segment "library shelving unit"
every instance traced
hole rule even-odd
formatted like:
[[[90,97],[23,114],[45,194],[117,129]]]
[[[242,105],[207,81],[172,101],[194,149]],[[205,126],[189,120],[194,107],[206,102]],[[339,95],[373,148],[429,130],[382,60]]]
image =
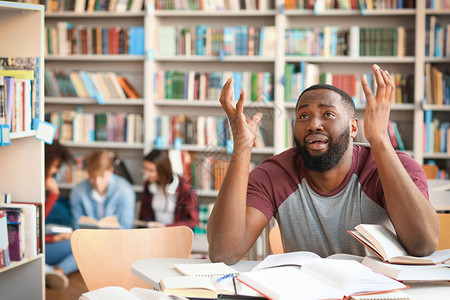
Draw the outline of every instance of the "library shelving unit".
[[[92,70],[108,70],[125,73],[131,76],[132,82],[143,95],[141,102],[111,101],[102,106],[96,105],[93,99],[48,99],[48,111],[65,109],[70,106],[73,111],[80,104],[94,111],[117,110],[143,110],[145,128],[143,150],[120,148],[131,156],[146,153],[154,147],[156,142],[155,118],[162,115],[216,116],[225,117],[217,98],[203,101],[187,101],[183,99],[161,99],[155,96],[155,73],[159,71],[175,70],[181,72],[239,72],[244,71],[273,73],[273,101],[260,103],[247,101],[249,115],[261,110],[264,114],[262,125],[266,134],[266,146],[261,148],[255,148],[252,160],[257,163],[268,156],[282,152],[287,147],[286,138],[287,127],[285,121],[294,117],[295,102],[285,100],[285,66],[292,63],[297,70],[301,63],[315,64],[321,72],[336,74],[355,74],[357,79],[362,74],[371,72],[371,65],[375,63],[392,73],[409,75],[413,80],[413,92],[392,107],[391,119],[397,123],[407,152],[421,164],[430,160],[439,160],[442,168],[449,170],[450,155],[441,153],[425,153],[424,148],[424,111],[432,109],[440,120],[449,121],[449,105],[439,106],[425,105],[424,96],[425,89],[424,76],[426,63],[445,65],[449,62],[448,58],[435,58],[425,57],[426,17],[433,14],[448,24],[449,12],[426,9],[425,0],[415,1],[415,8],[391,9],[378,8],[361,10],[329,9],[285,9],[285,0],[256,1],[264,4],[264,9],[207,11],[197,10],[165,10],[155,9],[155,1],[148,0],[142,13],[113,13],[107,12],[77,13],[67,12],[47,13],[46,18],[48,25],[60,20],[90,26],[123,24],[145,26],[145,55],[141,57],[110,55],[47,57],[46,67],[73,68]],[[160,38],[158,29],[173,26],[176,32],[180,32],[182,27],[198,26],[220,27],[244,25],[256,27],[273,26],[276,33],[275,56],[221,55],[175,55],[168,53],[170,47],[159,47]],[[335,26],[346,29],[358,28],[361,35],[361,29],[377,29],[402,28],[401,33],[405,38],[403,54],[363,55],[353,53],[337,56],[286,55],[285,32],[292,28],[321,28],[325,26]],[[229,157],[224,147],[210,147],[191,145],[181,145],[180,149],[189,151],[199,155],[217,155],[225,158]],[[201,189],[198,193],[204,203],[212,203],[218,192]],[[361,121],[364,116],[364,104],[357,103],[357,116]],[[93,145],[69,145],[77,150],[93,148]],[[136,178],[141,178],[141,165],[137,163],[132,170],[137,170]],[[363,127],[361,122],[359,137],[363,140]],[[297,98],[301,89],[294,92],[293,98]],[[355,46],[349,41],[348,47]]]
[[[43,143],[35,138],[35,131],[11,133],[11,145],[0,147],[0,163],[2,167],[0,174],[0,191],[11,193],[12,200],[16,202],[29,203],[44,206],[44,150]],[[0,1],[0,57],[38,57],[40,62],[40,69],[43,69],[43,56],[44,10],[43,6]],[[18,262],[13,262],[5,268],[0,269],[0,290],[2,299],[44,299],[45,294],[44,275],[44,251],[33,258],[26,258]],[[40,93],[39,112],[42,118],[44,110],[44,94]],[[43,76],[40,75],[40,90],[43,91]],[[43,211],[41,210],[40,220],[42,225],[44,224]],[[43,225],[40,230],[40,237],[44,236]]]
[[[145,78],[144,65],[145,59],[144,55],[126,54],[51,54],[46,56],[46,62],[45,66],[47,70],[66,71],[71,70],[93,72],[113,72],[127,78],[142,98],[130,99],[106,99],[101,106],[94,98],[60,97],[47,97],[46,113],[66,111],[77,111],[81,109],[83,113],[124,113],[141,115],[145,120],[146,104],[146,95],[144,89]],[[115,27],[128,28],[136,26],[144,26],[145,15],[143,11],[137,12],[118,12],[96,11],[92,12],[52,11],[47,10],[45,17],[46,21],[46,27],[58,26],[59,22],[67,22],[75,28],[82,26],[89,29],[96,27],[110,28]],[[135,143],[98,141],[85,143],[69,141],[61,142],[68,147],[74,155],[80,155],[85,156],[90,150],[101,148],[113,151],[123,160],[132,177],[135,191],[142,192],[142,158],[144,154],[145,136],[142,143]],[[63,189],[69,192],[73,185],[69,184],[62,184]]]
[[[416,111],[415,126],[414,130],[418,137],[415,141],[415,157],[419,162],[436,164],[440,169],[445,171],[448,179],[450,172],[450,144],[448,141],[450,131],[447,128],[447,143],[446,152],[439,151],[435,151],[434,145],[426,145],[431,142],[426,135],[420,134],[426,119],[425,114],[429,113],[440,122],[450,122],[450,103],[447,98],[447,104],[436,104],[437,99],[432,99],[426,92],[426,85],[424,81],[416,82],[416,98],[420,105]],[[444,29],[450,25],[450,12],[449,8],[443,9],[437,9],[429,8],[424,1],[419,1],[417,17],[417,27],[422,29],[420,33],[417,37],[427,41],[424,48],[422,44],[421,52],[417,56],[417,63],[416,72],[419,74],[426,74],[426,65],[437,66],[444,74],[449,74],[450,70],[450,57],[448,54],[448,46],[441,45],[441,55],[434,53],[428,53],[427,47],[430,47],[430,34],[435,35],[435,40],[438,39],[438,33],[436,27],[434,31],[428,27],[431,17],[436,18],[436,23],[440,24],[442,31],[448,32]],[[448,35],[443,38],[444,43],[448,42]],[[444,85],[448,90],[448,81]],[[430,5],[432,1],[426,1]],[[447,53],[443,53],[445,49]]]

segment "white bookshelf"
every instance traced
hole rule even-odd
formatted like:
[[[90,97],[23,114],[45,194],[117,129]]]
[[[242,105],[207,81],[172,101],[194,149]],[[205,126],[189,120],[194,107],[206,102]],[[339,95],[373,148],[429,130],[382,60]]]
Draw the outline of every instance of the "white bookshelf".
[[[136,69],[133,73],[134,82],[145,97],[135,102],[108,101],[107,106],[95,109],[121,110],[127,107],[144,110],[145,134],[142,152],[136,151],[136,156],[151,150],[154,140],[154,118],[159,115],[170,114],[226,116],[216,98],[201,102],[173,99],[157,100],[153,98],[153,75],[155,71],[172,69],[182,71],[269,71],[274,73],[274,102],[263,104],[247,102],[253,110],[262,110],[264,115],[263,125],[270,130],[270,146],[253,150],[258,162],[263,157],[278,153],[285,149],[285,119],[294,117],[295,103],[284,101],[284,91],[283,80],[285,64],[305,62],[317,64],[321,71],[346,74],[353,73],[359,74],[370,72],[372,63],[376,63],[392,72],[415,74],[414,95],[410,103],[392,105],[391,119],[398,122],[407,150],[421,165],[429,159],[448,161],[448,154],[423,153],[423,113],[425,108],[445,114],[449,112],[449,108],[423,105],[424,91],[423,75],[425,63],[446,64],[450,62],[449,58],[432,58],[424,56],[425,32],[425,17],[431,15],[450,18],[449,11],[436,11],[425,8],[425,0],[416,0],[416,9],[391,9],[358,11],[338,10],[315,11],[311,10],[284,10],[284,0],[269,0],[269,9],[265,10],[218,11],[160,10],[153,9],[154,0],[148,0],[145,11],[137,13],[119,13],[105,12],[83,13],[64,12],[48,13],[46,17],[49,25],[59,20],[89,25],[132,24],[144,25],[146,38],[146,55],[134,57],[123,55],[101,55],[47,56],[48,65],[61,65],[65,68],[77,67],[81,64],[88,70],[106,69],[116,71]],[[392,27],[403,26],[412,33],[413,40],[408,40],[407,46],[410,50],[405,57],[378,56],[366,56],[352,57],[348,56],[330,57],[285,55],[284,31],[288,27],[325,26],[325,25],[345,27],[355,26],[366,27]],[[187,26],[199,24],[217,26],[240,25],[275,26],[278,38],[276,43],[277,55],[273,57],[229,56],[168,56],[164,53],[157,53],[158,26]],[[52,99],[48,101],[50,109],[59,109],[81,105],[96,107],[95,101],[88,99]],[[183,145],[181,149],[200,153],[205,148],[192,145]],[[364,115],[364,107],[360,105],[357,109],[357,117],[361,119]],[[91,146],[69,144],[73,149]],[[108,144],[91,147],[112,146]],[[224,148],[214,150],[226,152]],[[128,146],[124,146],[125,150],[130,150]]]
[[[0,147],[0,164],[2,168],[0,172],[0,191],[11,193],[13,201],[36,204],[44,206],[45,201],[44,188],[44,150],[43,143],[34,138],[36,131],[29,131],[11,134],[11,145]],[[0,1],[0,57],[40,57],[40,69],[43,70],[44,49],[43,45],[44,23],[44,10],[43,6]],[[44,268],[44,252],[33,258],[26,258],[19,262],[13,262],[7,267],[0,270],[0,299],[45,299]],[[40,81],[40,100],[39,113],[42,118],[44,111],[43,76],[41,72]],[[41,224],[44,229],[43,209],[40,218]],[[44,237],[44,233],[42,229],[39,236]]]

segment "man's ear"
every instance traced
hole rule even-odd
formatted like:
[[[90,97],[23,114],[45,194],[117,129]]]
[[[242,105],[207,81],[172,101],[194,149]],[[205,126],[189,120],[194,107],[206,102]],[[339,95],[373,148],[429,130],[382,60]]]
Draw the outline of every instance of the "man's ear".
[[[350,133],[352,139],[353,139],[357,136],[358,130],[358,128],[359,122],[357,118],[355,118],[351,120],[350,127],[351,132]]]

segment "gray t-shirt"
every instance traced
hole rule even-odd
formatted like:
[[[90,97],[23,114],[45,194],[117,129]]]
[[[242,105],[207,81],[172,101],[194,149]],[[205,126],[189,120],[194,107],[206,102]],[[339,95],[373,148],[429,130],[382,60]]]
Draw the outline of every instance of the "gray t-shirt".
[[[352,166],[345,179],[335,191],[327,194],[320,193],[311,183],[301,159],[294,147],[266,160],[250,173],[247,195],[247,205],[259,209],[269,220],[275,216],[279,225],[285,252],[300,251],[312,251],[323,257],[338,253],[345,253],[357,255],[367,255],[361,243],[351,236],[347,231],[362,223],[375,224],[383,224],[394,230],[385,208],[385,200],[381,183],[370,147],[365,147],[354,145]],[[419,164],[405,153],[397,152],[400,160],[417,186],[428,200],[428,193],[426,176]]]

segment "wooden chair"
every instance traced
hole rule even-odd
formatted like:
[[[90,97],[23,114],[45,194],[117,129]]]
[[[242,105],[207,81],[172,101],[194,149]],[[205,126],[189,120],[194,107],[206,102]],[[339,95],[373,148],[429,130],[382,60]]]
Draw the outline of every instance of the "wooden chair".
[[[439,241],[438,245],[437,250],[448,249],[450,249],[450,214],[440,213],[438,213],[438,215],[440,223],[440,232]]]
[[[273,227],[272,228],[269,233],[269,240],[271,251],[274,254],[280,254],[284,253],[279,227],[278,225]]]
[[[128,290],[133,287],[138,287],[151,288],[151,286],[130,272],[132,263],[138,260],[157,257],[180,258],[189,258],[193,243],[193,232],[189,227],[183,226],[176,226],[174,227],[131,229],[78,229],[72,234],[71,241],[71,245],[74,256],[80,272],[89,291],[108,286],[120,286]]]

